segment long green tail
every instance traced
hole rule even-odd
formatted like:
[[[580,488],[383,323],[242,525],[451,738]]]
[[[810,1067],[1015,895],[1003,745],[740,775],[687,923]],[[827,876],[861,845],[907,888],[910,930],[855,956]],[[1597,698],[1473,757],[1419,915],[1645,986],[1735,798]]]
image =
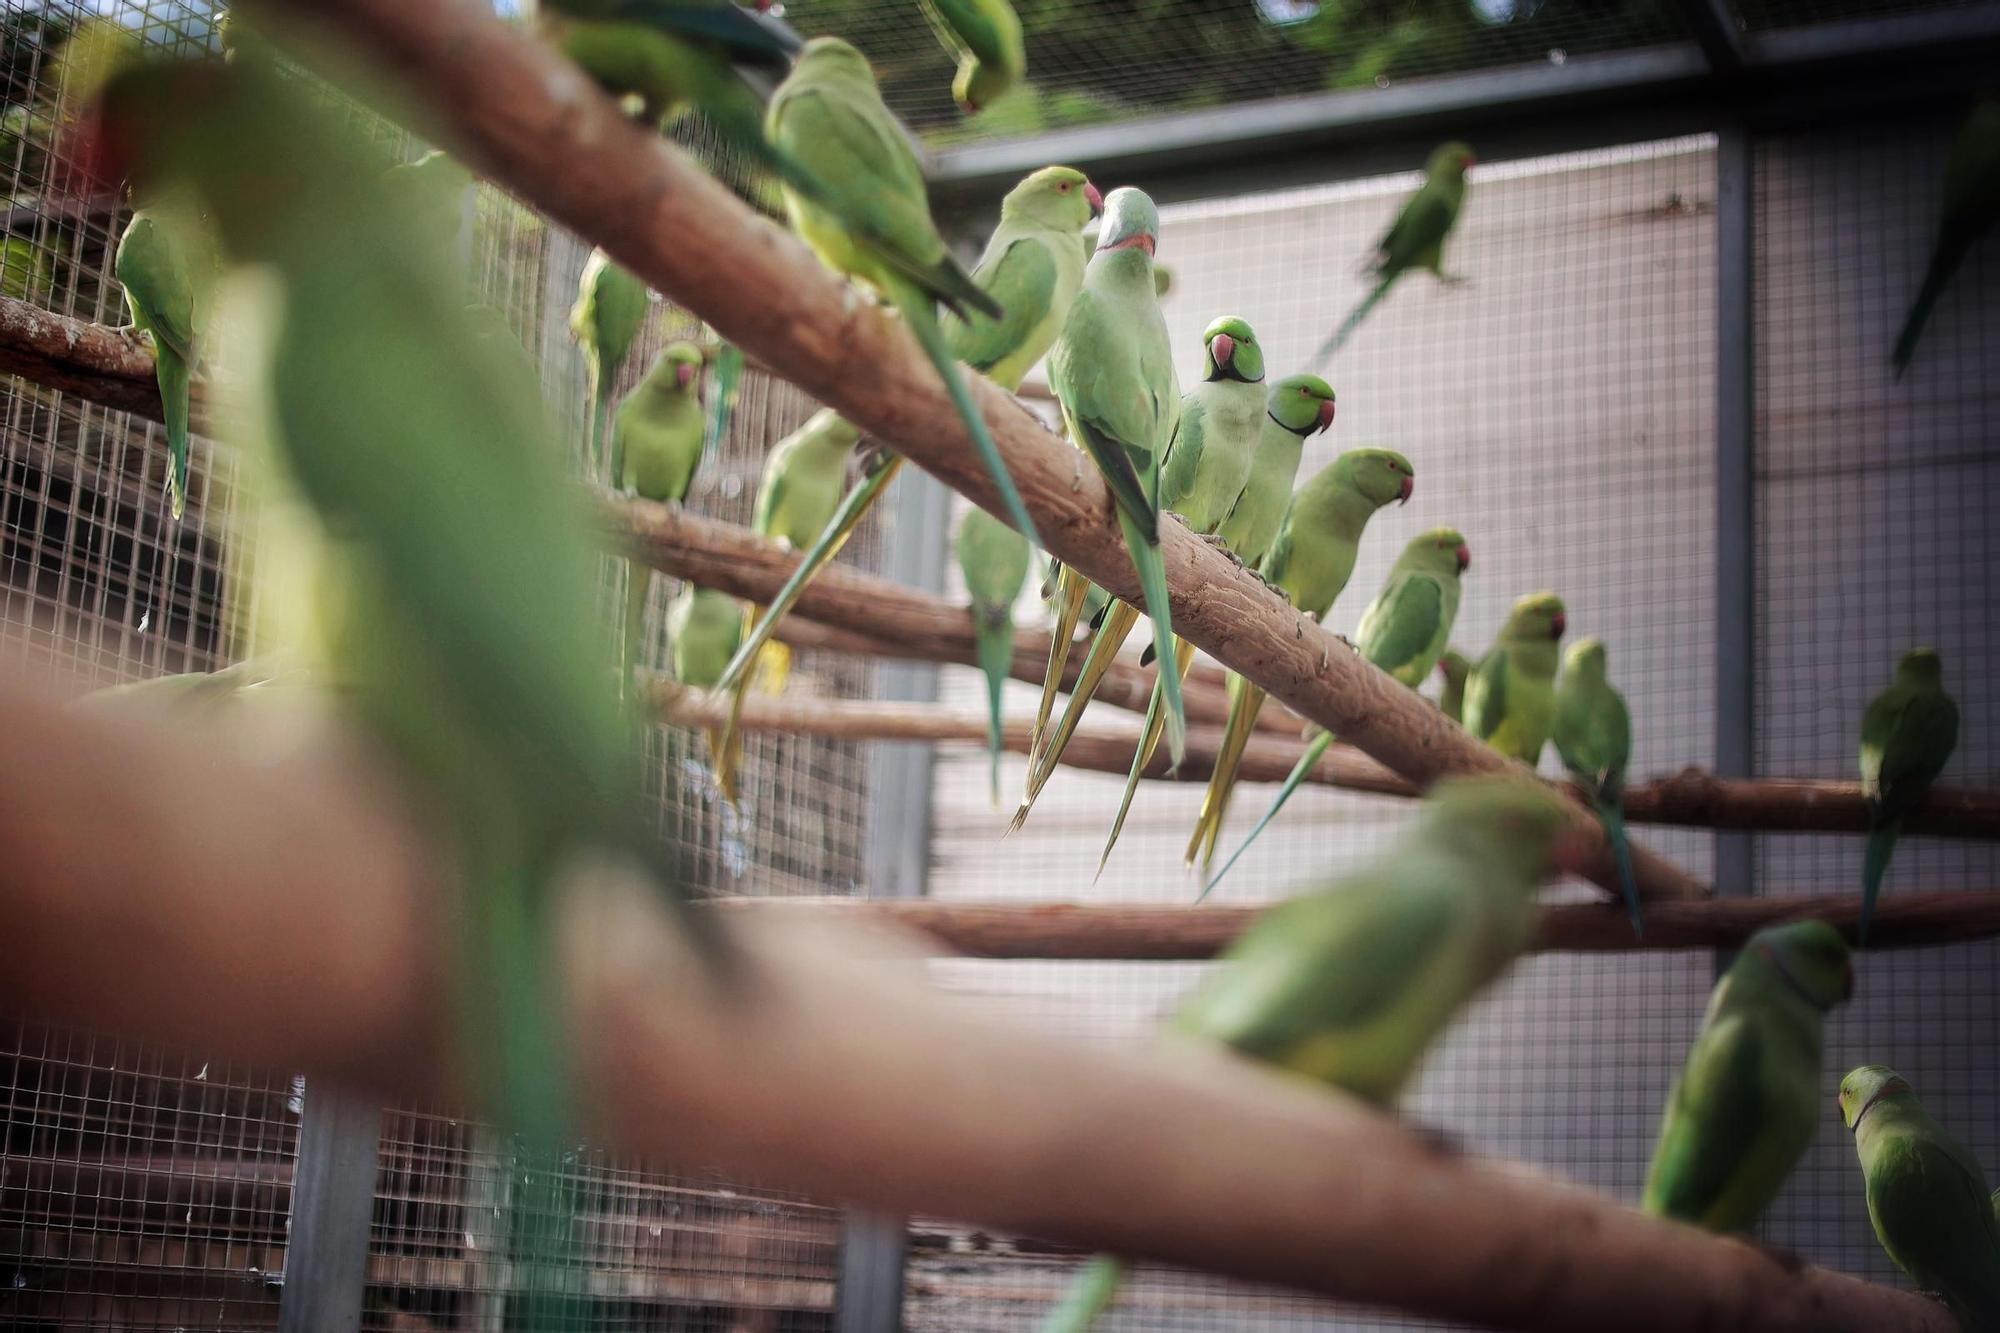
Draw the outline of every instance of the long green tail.
[[[1896,378],[1900,379],[1908,367],[1932,312],[1960,261],[1962,253],[1940,246],[1928,266],[1922,286],[1910,309],[1893,348],[1891,360]]]
[[[1594,803],[1616,863],[1622,892],[1636,937],[1643,937],[1643,919],[1641,903],[1633,869],[1621,802],[1616,799],[1600,799]]]
[[[1162,671],[1156,679],[1150,695],[1141,742],[1136,750],[1121,796],[1120,805],[1103,849],[1093,882],[1100,878],[1113,848],[1120,836],[1144,769],[1157,749],[1164,723],[1162,712],[1162,685],[1166,672]],[[1177,675],[1184,680],[1192,660],[1193,650],[1192,645],[1176,639],[1174,668]]]
[[[634,678],[644,631],[644,622],[651,584],[651,571],[649,567],[635,560],[628,563],[625,611],[620,640],[621,680],[628,697],[636,691]]]
[[[1090,701],[1140,615],[1124,601],[1113,601],[1108,605],[1062,715],[1046,742],[1032,761],[1024,797],[1008,829],[1010,833],[1019,829],[1055,770]]]
[[[718,681],[716,689],[730,689],[739,685],[778,625],[821,570],[834,559],[905,461],[900,455],[886,452],[849,492],[793,572],[739,646]]]
[[[1105,1254],[1090,1259],[1061,1302],[1042,1324],[1041,1333],[1087,1333],[1097,1318],[1114,1300],[1125,1274],[1125,1264]]]
[[[990,798],[995,809],[1000,807],[999,769],[1002,746],[1002,693],[1011,670],[1014,629],[1011,617],[1005,609],[990,618],[984,611],[975,609],[975,639],[978,659],[987,687]]]
[[[1031,732],[1029,750],[1030,774],[1043,746],[1045,735],[1079,621],[1089,592],[1089,581],[1067,566],[1058,564],[1054,600],[1055,622],[1052,630],[1050,652],[1037,712]]]
[[[1865,946],[1876,902],[1900,832],[1900,818],[1878,823],[1871,829],[1866,846],[1863,877],[1863,898],[1856,941]]]
[[[1311,363],[1315,371],[1337,353],[1364,319],[1386,294],[1400,273],[1395,273],[1382,278],[1372,290],[1321,345],[1315,353]]]
[[[724,343],[716,353],[711,384],[712,399],[704,444],[703,459],[713,456],[723,447],[738,398],[744,361],[743,353],[732,344]]]
[[[1288,775],[1271,805],[1217,874],[1207,883],[1195,901],[1199,904],[1220,883],[1241,856],[1275,817],[1331,745],[1333,738],[1331,733],[1321,732],[1312,742]]]
[[[607,460],[604,455],[604,441],[609,413],[609,388],[613,377],[609,370],[600,366],[598,354],[593,351],[586,353],[587,370],[588,454],[585,462],[592,475],[598,475],[598,468],[608,468],[608,481],[615,486],[621,483],[622,460],[615,457]]]
[[[1198,857],[1204,872],[1211,862],[1234,790],[1242,756],[1253,731],[1265,697],[1264,691],[1233,671],[1228,678],[1231,708],[1216,760],[1191,839],[1184,854],[1184,863],[1194,865]]]
[[[1174,637],[1162,555],[1157,540],[1148,541],[1135,522],[1120,508],[1118,518],[1140,579],[1146,612],[1152,621],[1155,655],[1159,662],[1170,660],[1173,654]],[[1180,683],[1177,675],[1162,671],[1160,675],[1166,712],[1166,736],[1170,758],[1170,772],[1177,770],[1186,757],[1186,723]]]
[[[961,369],[947,345],[930,296],[908,281],[899,279],[893,283],[896,304],[939,375],[980,456],[998,490],[1009,520],[1032,545],[1042,545],[1037,531],[981,415],[974,406]]]
[[[185,360],[161,341],[155,340],[155,370],[163,408],[164,423],[170,454],[168,486],[171,517],[177,521],[183,517],[188,486],[189,464],[189,426],[191,369]]]

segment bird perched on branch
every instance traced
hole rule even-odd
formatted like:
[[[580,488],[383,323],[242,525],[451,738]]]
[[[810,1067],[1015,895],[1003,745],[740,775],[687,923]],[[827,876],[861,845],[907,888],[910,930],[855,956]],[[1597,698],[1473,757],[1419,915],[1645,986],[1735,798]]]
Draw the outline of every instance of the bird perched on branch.
[[[1896,340],[1891,361],[1898,379],[1907,369],[1933,309],[1970,249],[2000,221],[2000,91],[1983,94],[1958,132],[1946,161],[1938,231],[1923,282]]]
[[[134,327],[146,334],[151,342],[170,458],[167,485],[171,517],[178,521],[184,514],[189,474],[191,382],[199,363],[214,265],[199,212],[186,198],[165,191],[152,207],[135,210],[122,235],[114,257],[113,272],[121,286]]]
[[[1430,673],[1445,649],[1461,600],[1460,578],[1469,567],[1470,553],[1464,536],[1455,529],[1440,526],[1412,538],[1394,564],[1382,591],[1364,612],[1359,625],[1357,647],[1362,658],[1414,691]],[[1331,733],[1315,727],[1318,733],[1282,784],[1271,805],[1218,873],[1208,882],[1197,901],[1207,896],[1284,806],[1335,739]]]
[[[1471,669],[1471,662],[1461,653],[1454,649],[1445,651],[1438,662],[1437,670],[1442,683],[1437,701],[1441,712],[1453,722],[1462,722],[1465,686]]]
[[[1869,703],[1862,718],[1859,763],[1870,828],[1864,860],[1862,909],[1857,939],[1865,945],[1875,905],[1905,817],[1920,805],[1956,747],[1959,721],[1956,703],[1942,686],[1942,660],[1934,649],[1918,648],[1906,653],[1899,662],[1892,683]]]
[[[968,590],[978,660],[985,679],[987,693],[990,796],[996,809],[999,804],[999,758],[1002,746],[1002,692],[1011,668],[1014,631],[1012,608],[1026,582],[1033,550],[1019,533],[977,507],[971,507],[960,522],[955,551]]]
[[[1447,780],[1438,784],[1404,837],[1370,868],[1261,915],[1225,952],[1218,974],[1183,1006],[1170,1028],[1387,1108],[1393,1104],[1430,1046],[1464,1005],[1503,973],[1534,937],[1536,886],[1578,854],[1560,833],[1568,818],[1567,802],[1544,787],[1512,777]],[[1083,1333],[1114,1297],[1124,1269],[1117,1259],[1095,1258],[1043,1326],[1043,1333]]]
[[[675,679],[684,685],[713,690],[742,637],[744,614],[739,602],[725,594],[686,583],[667,608],[665,622],[669,640],[669,658]],[[732,788],[720,789],[725,798],[734,803],[733,776],[741,771],[741,735],[711,725],[703,730],[712,775],[731,775]],[[727,753],[734,746],[736,754]]]
[[[952,86],[954,100],[967,115],[979,112],[1013,87],[1025,74],[1026,58],[1019,17],[1008,0],[919,0],[920,8],[936,37],[958,63]]]
[[[1552,593],[1536,593],[1516,601],[1494,644],[1475,666],[1467,681],[1463,721],[1467,730],[1504,755],[1536,767],[1553,725],[1555,708],[1554,682],[1559,662],[1557,646],[1567,626],[1563,602]]]
[[[577,297],[569,316],[569,327],[585,357],[588,421],[588,465],[593,469],[603,464],[604,439],[617,376],[643,328],[650,309],[650,291],[643,282],[613,261],[602,249],[593,249],[580,275]],[[614,484],[618,480],[615,468],[612,473]]]
[[[1882,1249],[1922,1290],[1939,1294],[1969,1333],[1993,1333],[2000,1328],[2000,1229],[1985,1174],[1976,1158],[1928,1115],[1907,1081],[1887,1066],[1869,1065],[1854,1069],[1842,1080],[1838,1100],[1844,1124],[1852,1131],[1863,1171],[1869,1218]]]
[[[1671,1090],[1644,1186],[1643,1210],[1723,1233],[1749,1230],[1772,1200],[1813,1137],[1819,1114],[1819,1081],[1825,1016],[1852,995],[1853,973],[1848,947],[1835,930],[1816,920],[1763,929],[1752,936],[1713,991],[1704,1018]]]
[[[705,423],[701,393],[702,351],[691,343],[680,341],[665,346],[640,382],[620,404],[611,431],[611,472],[621,490],[649,500],[678,504],[685,501],[703,455]],[[651,583],[651,568],[636,559],[628,561],[626,603],[621,635],[621,676],[630,690],[638,659]]]
[[[1564,767],[1589,800],[1603,826],[1617,866],[1622,890],[1635,936],[1643,936],[1642,911],[1623,818],[1622,795],[1631,746],[1629,712],[1623,696],[1608,681],[1607,652],[1602,640],[1591,636],[1573,644],[1567,652],[1555,702],[1552,736]]]
[[[1407,202],[1377,244],[1368,266],[1376,285],[1318,349],[1312,361],[1319,366],[1336,354],[1371,310],[1403,275],[1414,268],[1425,268],[1441,281],[1454,285],[1465,280],[1446,273],[1443,266],[1444,248],[1462,212],[1467,185],[1466,173],[1476,160],[1470,148],[1461,142],[1448,142],[1434,149],[1428,161],[1425,182]]]

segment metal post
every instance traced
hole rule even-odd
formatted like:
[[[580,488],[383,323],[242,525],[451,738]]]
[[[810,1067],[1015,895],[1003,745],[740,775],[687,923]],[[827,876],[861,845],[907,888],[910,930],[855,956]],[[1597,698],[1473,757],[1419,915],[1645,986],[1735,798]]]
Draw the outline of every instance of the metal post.
[[[1716,516],[1716,704],[1715,771],[1719,776],[1744,777],[1753,775],[1756,605],[1755,557],[1754,376],[1754,138],[1745,128],[1732,127],[1719,134],[1717,157],[1717,288],[1715,460]],[[1719,895],[1748,897],[1755,892],[1752,835],[1725,831],[1715,835],[1715,881]]]
[[[877,742],[872,747],[868,823],[868,892],[875,897],[917,897],[926,891],[931,807],[932,754],[929,744]],[[850,1212],[843,1224],[835,1321],[836,1333],[901,1333],[907,1226],[902,1218]],[[894,536],[887,574],[898,582],[933,592],[942,592],[948,545],[949,492],[930,475],[909,467],[897,484]],[[879,696],[887,700],[934,701],[937,695],[937,667],[925,662],[885,662],[878,667]]]
[[[294,1170],[288,1243],[278,1325],[279,1333],[353,1333],[360,1328],[366,1289],[366,1267],[377,1172],[381,1109],[373,1098],[315,1081],[304,1095],[298,1154]]]

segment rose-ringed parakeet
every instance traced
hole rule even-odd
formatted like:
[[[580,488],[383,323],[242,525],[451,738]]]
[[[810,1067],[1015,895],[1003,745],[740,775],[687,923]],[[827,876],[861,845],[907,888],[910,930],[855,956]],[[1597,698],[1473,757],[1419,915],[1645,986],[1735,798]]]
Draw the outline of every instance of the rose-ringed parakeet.
[[[1465,687],[1471,668],[1471,662],[1461,653],[1453,649],[1444,653],[1438,662],[1437,671],[1441,681],[1440,691],[1437,702],[1441,712],[1453,722],[1462,722]]]
[[[1776,1195],[1813,1136],[1818,1117],[1823,1028],[1826,1014],[1851,996],[1853,975],[1848,947],[1836,931],[1821,921],[1807,921],[1764,929],[1752,936],[1713,991],[1700,1028],[1670,1092],[1643,1190],[1642,1209],[1722,1233],[1748,1231]]]
[[[1368,265],[1376,285],[1315,353],[1314,364],[1321,364],[1338,352],[1369,312],[1383,298],[1400,277],[1413,268],[1425,268],[1442,281],[1453,284],[1463,280],[1446,273],[1443,267],[1444,247],[1460,216],[1466,192],[1466,173],[1476,160],[1468,145],[1450,141],[1435,148],[1428,161],[1425,182],[1406,203],[1378,243]]]
[[[1862,718],[1859,763],[1870,828],[1864,860],[1862,909],[1857,939],[1865,945],[1873,910],[1905,816],[1920,805],[1956,747],[1959,721],[1956,703],[1943,688],[1941,659],[1935,650],[1920,647],[1905,654],[1899,662],[1893,683],[1870,702]]]
[[[965,321],[948,314],[943,327],[953,355],[1011,392],[1051,346],[1081,283],[1085,258],[1079,233],[1102,199],[1083,173],[1055,165],[1031,173],[1002,201],[1001,220],[972,276],[974,281],[1005,307],[1000,319],[975,314]],[[817,537],[745,641],[723,684],[729,688],[762,650],[778,624],[817,574],[834,558],[904,463],[901,455],[885,449],[879,453]]]
[[[1264,358],[1252,327],[1240,317],[1227,316],[1213,320],[1203,334],[1202,378],[1182,397],[1180,422],[1162,465],[1160,503],[1213,545],[1230,550],[1217,531],[1232,513],[1249,482],[1265,420]],[[1144,769],[1156,749],[1163,727],[1164,669],[1152,688],[1142,734],[1098,868],[1100,876],[1121,831]],[[1173,671],[1183,681],[1193,656],[1192,645],[1176,637]],[[1079,713],[1089,697],[1079,684],[1069,705]],[[1049,754],[1045,774],[1052,771],[1058,754]],[[1150,648],[1141,663],[1153,660]]]
[[[1986,1177],[1977,1159],[1929,1116],[1905,1079],[1886,1066],[1872,1065],[1855,1068],[1842,1080],[1838,1100],[1844,1123],[1852,1131],[1863,1172],[1869,1217],[1880,1245],[1921,1290],[1941,1295],[1962,1326],[1973,1333],[2000,1331],[2000,1231]]]
[[[1552,593],[1536,593],[1516,601],[1494,644],[1475,666],[1467,682],[1464,709],[1465,729],[1504,755],[1536,767],[1554,722],[1555,702],[1554,682],[1559,662],[1558,644],[1567,625],[1563,602]]]
[[[1923,283],[1894,345],[1892,361],[1898,379],[1906,370],[1934,306],[1969,251],[2000,219],[2000,93],[1990,92],[1982,96],[1959,131],[1947,158],[1938,231]]]
[[[1025,73],[1026,59],[1020,21],[1009,0],[919,0],[920,8],[940,42],[958,62],[952,86],[954,100],[965,113],[972,114],[984,109],[1016,84]]]
[[[1471,553],[1461,532],[1441,526],[1413,537],[1392,566],[1383,590],[1362,614],[1356,645],[1361,657],[1403,684],[1415,690],[1430,673],[1447,646],[1461,600],[1461,576],[1469,567]],[[1289,800],[1332,743],[1333,733],[1314,727],[1317,733],[1289,774],[1268,809],[1224,865],[1206,884],[1197,903],[1210,893]]]
[[[612,471],[621,490],[645,499],[678,504],[685,500],[703,455],[705,420],[701,398],[702,351],[691,343],[678,341],[664,347],[644,377],[618,407],[611,429]],[[637,559],[628,562],[625,614],[621,634],[621,676],[630,690],[638,661],[652,571]]]
[[[743,608],[736,600],[716,591],[687,584],[668,605],[664,621],[669,640],[669,660],[676,680],[689,687],[714,689],[740,641],[744,622]],[[721,726],[703,728],[712,774],[737,774],[741,767],[741,735],[728,735]],[[733,790],[723,792],[733,805]]]
[[[1010,672],[1014,631],[1012,608],[1026,582],[1033,550],[1019,533],[978,507],[971,507],[961,521],[956,541],[956,554],[968,591],[978,659],[987,688],[990,792],[995,808],[999,805],[999,761],[1002,739],[1002,691]]]
[[[1322,620],[1348,582],[1368,520],[1386,504],[1407,502],[1414,489],[1414,468],[1406,457],[1389,449],[1365,448],[1344,452],[1295,491],[1259,571],[1297,610],[1315,621]],[[1247,679],[1231,677],[1231,709],[1212,774],[1184,857],[1189,863],[1212,856],[1242,756],[1264,702],[1265,692]],[[1312,411],[1316,423],[1331,420],[1332,396],[1319,394],[1325,384],[1309,377],[1294,377],[1299,383],[1281,382],[1285,407],[1302,415]],[[1271,408],[1275,420],[1280,412],[1279,394],[1274,393]]]
[[[617,376],[644,326],[650,307],[650,292],[644,283],[610,259],[602,249],[593,249],[580,276],[577,298],[570,312],[569,327],[585,357],[588,422],[588,465],[593,469],[603,464],[604,435]]]
[[[1224,953],[1221,968],[1182,1008],[1170,1026],[1186,1036],[1225,1044],[1242,1054],[1387,1108],[1393,1104],[1433,1041],[1466,1003],[1502,974],[1534,937],[1536,887],[1569,855],[1559,836],[1568,814],[1563,799],[1529,781],[1493,777],[1441,781],[1424,803],[1411,830],[1377,863],[1342,881],[1284,904],[1259,917]],[[1107,1256],[1092,1260],[1064,1302],[1043,1325],[1043,1333],[1082,1333],[1115,1296],[1122,1265]]]
[[[949,252],[932,219],[921,165],[882,100],[871,67],[859,51],[837,37],[818,37],[807,44],[792,71],[774,94],[766,118],[766,136],[782,152],[810,164],[829,189],[827,202],[817,202],[786,183],[783,193],[791,226],[828,267],[868,285],[894,305],[937,372],[997,488],[1010,521],[1032,541],[1039,544],[1033,523],[973,402],[935,309],[939,301],[962,316],[980,314],[999,321],[1007,314],[1001,301],[978,285]]]
[[[1629,711],[1621,694],[1609,683],[1606,648],[1602,640],[1591,636],[1573,644],[1566,653],[1561,681],[1556,693],[1552,738],[1566,770],[1597,812],[1617,864],[1622,890],[1636,937],[1644,935],[1642,913],[1623,817],[1622,795],[1631,747]]]
[[[206,321],[207,275],[202,272],[204,246],[196,213],[181,200],[172,200],[155,209],[141,208],[133,213],[114,255],[114,275],[120,283],[134,326],[150,336],[170,458],[167,486],[171,516],[178,521],[184,514],[189,470],[189,428],[191,381],[199,360],[201,338]]]

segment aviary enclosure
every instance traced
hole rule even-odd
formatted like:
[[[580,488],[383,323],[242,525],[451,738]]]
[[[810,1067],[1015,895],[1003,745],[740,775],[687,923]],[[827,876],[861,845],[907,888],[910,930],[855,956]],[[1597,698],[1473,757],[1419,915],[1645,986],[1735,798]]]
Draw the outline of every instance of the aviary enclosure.
[[[736,804],[715,785],[704,741],[727,705],[657,683],[643,750],[654,831],[693,891],[747,931],[810,922],[911,925],[928,959],[907,968],[851,941],[835,964],[799,959],[792,1002],[818,1058],[761,1022],[708,1050],[667,1032],[707,1011],[628,987],[577,1002],[587,1128],[551,1168],[566,1185],[562,1327],[642,1330],[995,1330],[1040,1327],[1094,1248],[1144,1256],[1096,1327],[1119,1330],[1429,1327],[1950,1329],[1946,1306],[1830,1276],[1915,1289],[1873,1234],[1861,1165],[1834,1098],[1848,1069],[1887,1063],[2000,1184],[2000,839],[1995,369],[2000,363],[2000,240],[1972,246],[1900,378],[1888,355],[1930,253],[1952,138],[2000,56],[2000,7],[1852,1],[1581,4],[1023,3],[1025,84],[973,116],[953,104],[951,60],[907,2],[800,0],[759,20],[789,41],[837,32],[864,51],[919,155],[936,220],[969,265],[1020,177],[1055,162],[1157,202],[1161,311],[1184,389],[1217,316],[1252,324],[1272,381],[1301,369],[1370,283],[1357,269],[1448,138],[1477,150],[1441,282],[1420,271],[1396,284],[1323,371],[1338,398],[1332,428],[1305,439],[1301,482],[1354,447],[1391,447],[1415,464],[1414,495],[1374,515],[1325,627],[1349,637],[1409,538],[1450,524],[1471,549],[1451,644],[1480,655],[1524,593],[1559,592],[1570,638],[1601,637],[1630,713],[1630,830],[1651,853],[1643,940],[1600,887],[1573,876],[1546,891],[1539,946],[1458,1014],[1399,1101],[1400,1118],[1450,1141],[1441,1166],[1372,1114],[1215,1065],[1184,1072],[1150,1038],[1261,905],[1334,883],[1398,845],[1416,808],[1408,787],[1465,765],[1407,741],[1354,660],[1316,671],[1309,630],[1182,532],[1167,543],[1176,623],[1203,652],[1187,682],[1191,761],[1177,782],[1157,759],[1099,873],[1151,680],[1135,635],[1026,824],[1006,837],[1048,642],[1040,559],[1020,595],[998,807],[989,794],[984,687],[952,539],[971,504],[1000,505],[915,349],[736,211],[689,232],[690,162],[764,203],[746,154],[697,116],[674,126],[667,151],[618,135],[611,103],[566,84],[513,5],[268,2],[247,14],[320,23],[393,78],[409,121],[367,117],[366,134],[399,160],[441,143],[473,164],[453,259],[526,348],[571,473],[604,487],[570,311],[594,243],[655,288],[614,399],[675,339],[748,354],[733,412],[677,509],[600,490],[598,618],[619,621],[628,552],[656,568],[638,657],[665,682],[682,579],[768,603],[793,560],[749,533],[768,450],[828,400],[914,461],[782,627],[793,667],[782,697],[750,691]],[[66,149],[60,47],[106,18],[156,56],[219,57],[218,9],[200,1],[9,2],[4,23],[6,218],[0,261],[0,789],[0,1326],[25,1329],[503,1329],[535,1325],[524,1151],[421,1035],[443,1001],[404,975],[394,858],[314,872],[346,828],[399,833],[336,801],[324,830],[240,780],[243,824],[199,802],[211,759],[77,726],[66,695],[244,660],[274,613],[254,559],[272,523],[221,420],[250,359],[224,340],[197,386],[186,513],[169,518],[161,398],[112,269],[130,205],[86,180]],[[1668,1098],[1715,982],[1753,929],[1804,913],[1854,933],[1867,823],[1854,770],[1863,709],[1914,645],[1935,647],[1960,717],[1955,750],[1899,846],[1850,998],[1827,1016],[1812,1140],[1743,1246],[1614,1212],[1639,1202]],[[1182,856],[1228,703],[1213,652],[1262,663],[1272,694],[1221,843],[1234,850],[1300,751],[1301,717],[1340,722],[1341,745],[1206,900]],[[1095,472],[989,393],[986,413],[1051,550],[1136,593]],[[950,1001],[868,1009],[868,976],[917,970]],[[180,772],[156,820],[131,816],[150,772]],[[1046,365],[1017,399],[1060,429]]]

